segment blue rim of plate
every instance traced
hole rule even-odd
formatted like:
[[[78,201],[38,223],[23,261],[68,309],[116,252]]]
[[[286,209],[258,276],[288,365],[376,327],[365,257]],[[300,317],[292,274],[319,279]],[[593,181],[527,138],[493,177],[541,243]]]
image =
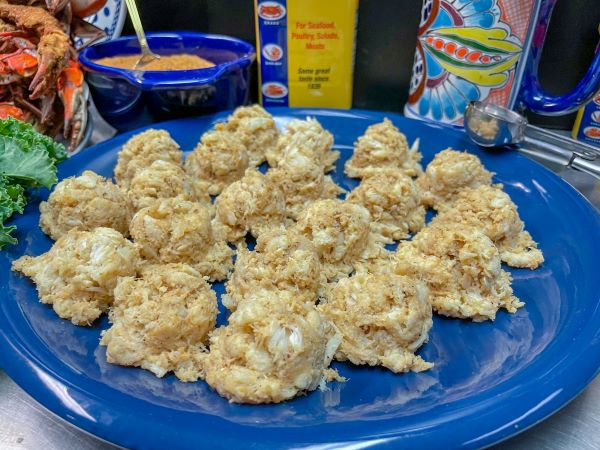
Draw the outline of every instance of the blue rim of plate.
[[[360,443],[360,448],[371,446],[409,446],[413,448],[430,448],[439,446],[469,448],[483,447],[508,438],[538,423],[566,404],[582,391],[598,372],[600,367],[600,296],[587,300],[590,307],[586,322],[577,324],[575,341],[562,336],[559,343],[551,342],[549,351],[544,351],[510,380],[479,393],[474,393],[475,403],[466,398],[449,405],[442,416],[425,418],[414,424],[410,422],[411,417],[400,420],[393,418],[375,422],[355,421],[333,424],[323,423],[307,429],[290,426],[264,428],[229,422],[218,416],[202,414],[180,414],[129,396],[121,403],[104,384],[73,383],[83,380],[67,372],[60,364],[46,365],[40,358],[54,358],[50,348],[32,348],[28,343],[35,342],[36,336],[28,321],[14,322],[5,314],[0,314],[0,364],[17,383],[44,406],[72,424],[105,440],[124,446],[159,448],[167,443],[187,448],[244,445],[252,443],[263,448],[307,447],[312,445],[343,446]],[[590,239],[586,244],[592,254],[600,255],[600,215],[583,196],[556,175],[537,163],[517,154],[512,154],[514,162],[535,172],[540,180],[555,183],[556,192],[564,196],[572,210],[562,212],[573,217],[577,214]],[[395,114],[356,110],[350,111],[273,108],[275,116],[334,116],[342,118],[360,118],[379,121],[386,115],[402,128],[411,126],[432,131],[444,138],[457,138],[457,130],[409,120]],[[136,130],[95,146],[65,162],[63,171],[82,170],[86,156],[111,149],[140,130]],[[170,124],[210,126],[214,121],[226,117],[226,112],[211,117],[167,122],[152,126],[169,129]],[[593,276],[595,268],[589,268]],[[154,417],[163,419],[157,422]]]

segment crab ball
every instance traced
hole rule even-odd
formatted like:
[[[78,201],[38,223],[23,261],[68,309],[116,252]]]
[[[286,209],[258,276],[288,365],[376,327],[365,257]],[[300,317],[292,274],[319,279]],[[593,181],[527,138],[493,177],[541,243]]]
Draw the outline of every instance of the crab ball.
[[[313,162],[306,164],[308,165],[297,167],[288,167],[284,164],[267,172],[267,176],[272,184],[283,192],[285,203],[286,216],[293,220],[297,220],[301,212],[309,205],[315,201],[321,199],[336,199],[344,190],[335,183],[330,176],[323,174],[322,168]]]
[[[177,198],[159,200],[137,212],[130,223],[130,233],[134,240],[140,247],[141,254],[144,259],[153,263],[185,263],[195,267],[212,280],[224,279],[232,266],[231,258],[233,253],[224,241],[214,240],[209,210],[201,204]]]
[[[482,185],[476,188],[466,188],[457,194],[456,200],[450,208],[437,215],[434,219],[433,223],[443,222],[474,226],[484,232],[494,243],[499,248],[501,260],[513,267],[536,269],[544,260],[543,255],[529,233],[524,230],[524,224],[519,215],[517,207],[508,195],[497,186]]]
[[[353,269],[353,264],[361,259],[370,244],[370,225],[371,219],[369,211],[362,206],[338,200],[319,200],[312,203],[302,211],[295,228],[313,243],[319,256],[326,278],[330,280],[349,274]]]
[[[201,361],[205,353],[209,332],[214,329],[218,312],[216,296],[199,271],[186,264],[167,264],[165,265],[151,265],[142,269],[140,278],[130,277],[120,278],[114,291],[114,302],[109,315],[112,326],[102,334],[101,345],[106,346],[107,361],[114,364],[141,367],[161,377],[172,370],[181,381],[196,381],[201,375]]]
[[[426,168],[425,172],[417,179],[417,186],[422,190],[422,201],[425,206],[429,206],[439,211],[450,207],[456,198],[457,193],[466,188],[474,188],[484,185],[491,185],[493,173],[486,170],[478,157],[471,154],[450,149],[446,149],[438,153]]]
[[[425,226],[425,209],[421,204],[421,195],[413,180],[400,172],[385,171],[370,176],[362,180],[358,187],[349,193],[346,201],[363,206],[370,212],[374,228],[387,242],[391,242],[407,238],[409,234],[416,232]]]
[[[188,155],[184,165],[187,176],[193,188],[199,193],[206,192],[211,195],[219,195],[225,187],[237,180],[242,178],[249,164],[248,154],[244,145],[236,133],[223,130],[211,130],[204,134],[193,152]]]
[[[167,161],[157,160],[149,166],[142,169],[134,176],[131,182],[128,194],[133,210],[136,211],[149,206],[158,199],[181,197],[193,201],[197,201],[201,203],[210,210],[212,209],[210,197],[205,191],[198,198],[195,191],[188,184],[184,170],[181,166]]]
[[[278,228],[268,232],[258,238],[256,246],[252,252],[242,248],[238,252],[233,273],[226,285],[227,294],[222,297],[223,304],[229,309],[233,311],[242,300],[251,296],[256,290],[265,289],[275,289],[287,291],[293,294],[295,301],[315,303],[322,283],[321,267],[316,250],[312,242],[293,228]]]
[[[40,203],[40,228],[55,241],[72,229],[88,231],[98,227],[112,228],[125,235],[127,234],[131,215],[127,194],[109,180],[89,170],[83,172],[81,176],[67,178],[58,183],[49,197],[47,202]]]
[[[390,273],[379,275],[360,273],[348,278],[342,279],[327,292],[318,307],[325,317],[332,321],[341,333],[342,340],[335,356],[336,360],[344,361],[348,360],[357,365],[381,365],[396,373],[411,371],[420,372],[433,366],[413,353],[428,340],[428,333],[432,326],[432,307],[428,289],[424,283],[407,277]]]
[[[294,119],[286,124],[284,133],[280,137],[276,147],[271,149],[266,155],[268,162],[271,167],[277,167],[284,161],[290,166],[306,165],[308,160],[317,165],[324,171],[328,172],[334,169],[335,163],[341,153],[332,150],[333,142],[333,136],[329,131],[325,130],[317,120],[309,117],[305,120]]]
[[[426,283],[431,293],[433,309],[439,314],[451,317],[470,319],[474,321],[494,320],[498,310],[502,308],[513,314],[524,305],[513,293],[510,274],[502,269],[499,253],[492,241],[480,230],[469,225],[445,223],[439,223],[427,227],[417,234],[411,242],[401,243],[396,252],[395,273],[419,279]]]
[[[361,178],[383,170],[390,170],[396,172],[401,172],[409,176],[416,176],[422,173],[422,169],[420,163],[422,156],[416,147],[410,149],[406,138],[386,117],[383,122],[369,126],[363,136],[359,137],[354,146],[353,156],[345,163],[345,173],[352,178]]]
[[[239,138],[244,145],[248,153],[249,165],[252,167],[256,167],[266,160],[265,153],[273,151],[277,145],[279,133],[273,118],[268,112],[258,105],[238,107],[224,124],[219,124],[214,128],[234,132]]]
[[[260,291],[252,299],[246,299],[230,317],[227,326],[218,327],[210,336],[210,352],[204,361],[205,381],[222,396],[228,398],[231,402],[255,404],[268,403],[278,403],[315,389],[325,381],[327,369],[340,342],[340,338],[332,324],[321,316],[314,305],[293,301],[287,291]]]
[[[215,201],[215,225],[221,228],[229,242],[236,242],[243,238],[249,231],[256,237],[273,227],[278,227],[285,223],[286,207],[283,191],[268,177],[255,169],[248,169],[242,178],[226,187]]]
[[[118,185],[124,189],[128,189],[131,181],[137,172],[158,160],[168,161],[174,164],[180,164],[183,154],[178,145],[171,137],[167,131],[161,130],[150,129],[134,136],[127,141],[119,153],[114,175]]]
[[[49,251],[37,257],[23,256],[13,263],[12,269],[30,277],[36,285],[40,301],[51,305],[60,318],[67,319],[77,325],[89,325],[108,309],[113,302],[113,291],[120,277],[134,276],[140,264],[140,260],[138,248],[117,231],[111,228],[98,227],[90,231],[71,230],[57,240]]]

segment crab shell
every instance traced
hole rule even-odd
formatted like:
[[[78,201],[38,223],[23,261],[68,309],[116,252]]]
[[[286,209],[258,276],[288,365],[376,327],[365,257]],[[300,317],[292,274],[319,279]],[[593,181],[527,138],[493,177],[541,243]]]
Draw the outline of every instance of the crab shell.
[[[25,112],[20,108],[16,106],[11,102],[0,102],[0,119],[5,119],[9,117],[12,117],[18,120],[25,121],[27,120],[27,116]]]

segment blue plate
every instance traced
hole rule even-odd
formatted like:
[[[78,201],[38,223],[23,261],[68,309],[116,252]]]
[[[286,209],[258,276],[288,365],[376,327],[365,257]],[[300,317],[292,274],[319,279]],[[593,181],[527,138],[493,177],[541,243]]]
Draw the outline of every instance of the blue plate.
[[[387,114],[411,141],[420,136],[425,165],[437,151],[450,146],[477,154],[515,201],[528,228],[545,254],[546,262],[539,270],[512,270],[515,292],[527,305],[513,315],[501,312],[493,324],[435,318],[429,341],[420,352],[426,360],[435,362],[435,369],[423,373],[399,375],[377,368],[360,368],[338,363],[334,365],[350,380],[346,383],[331,383],[329,392],[315,392],[279,405],[260,406],[232,405],[212,391],[204,382],[184,384],[169,376],[162,380],[143,370],[106,364],[104,348],[98,346],[100,331],[108,326],[105,318],[90,328],[77,327],[58,319],[50,307],[39,303],[33,283],[10,270],[11,262],[23,254],[37,255],[49,249],[52,242],[38,229],[38,205],[35,201],[13,223],[18,226],[19,245],[0,253],[0,363],[14,380],[44,406],[80,428],[127,448],[274,448],[307,447],[317,444],[427,448],[439,446],[473,448],[488,445],[520,432],[547,417],[576,396],[594,377],[600,365],[600,284],[596,281],[600,248],[600,215],[570,186],[543,167],[514,152],[486,153],[470,143],[462,132]],[[314,116],[333,133],[342,155],[334,179],[348,188],[357,184],[342,175],[342,161],[348,158],[354,141],[369,125],[383,120],[383,112],[282,109],[273,110],[280,124],[292,117]],[[133,133],[127,133],[73,157],[60,166],[60,178],[91,170],[111,177],[119,148]],[[168,130],[184,149],[192,149],[201,134],[225,115],[168,122],[157,126]]]

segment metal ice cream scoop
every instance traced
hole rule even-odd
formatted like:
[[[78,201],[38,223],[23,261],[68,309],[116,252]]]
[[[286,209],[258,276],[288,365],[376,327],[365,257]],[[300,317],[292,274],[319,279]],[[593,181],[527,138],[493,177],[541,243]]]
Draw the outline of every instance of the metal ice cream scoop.
[[[562,164],[567,168],[571,168],[585,172],[600,179],[600,149],[587,144],[529,124],[526,118],[515,112],[506,108],[492,104],[477,101],[469,104],[465,113],[464,127],[469,137],[477,144],[484,147],[497,147],[516,144],[521,144],[518,149],[527,154],[538,156],[555,163]]]

